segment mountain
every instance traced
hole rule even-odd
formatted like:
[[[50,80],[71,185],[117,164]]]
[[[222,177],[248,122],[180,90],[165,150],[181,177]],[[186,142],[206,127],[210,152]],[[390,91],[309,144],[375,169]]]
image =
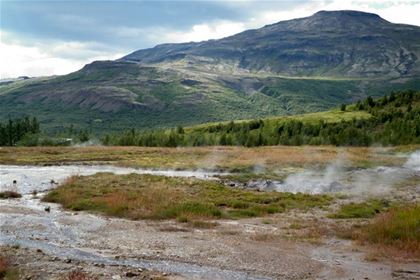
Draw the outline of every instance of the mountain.
[[[285,21],[240,33],[223,39],[176,44],[164,44],[148,49],[136,51],[115,61],[96,61],[71,74],[55,77],[28,79],[0,85],[0,118],[15,117],[26,114],[38,116],[42,124],[50,131],[57,131],[72,124],[77,128],[89,128],[96,131],[111,130],[117,131],[132,127],[141,128],[165,127],[235,119],[245,119],[319,111],[361,99],[369,95],[380,96],[392,90],[420,89],[420,27],[391,23],[374,14],[355,11],[321,11],[309,17]]]
[[[121,61],[128,61],[144,63],[159,63],[183,59],[194,64],[201,63],[217,67],[220,63],[251,71],[275,73],[288,76],[381,77],[385,76],[392,77],[420,75],[420,65],[417,61],[420,51],[420,27],[393,24],[374,14],[352,11],[338,11],[334,12],[322,11],[310,17],[292,20],[284,21],[255,30],[249,30],[227,38],[197,43],[173,44],[159,45],[152,49],[140,50],[122,58]]]

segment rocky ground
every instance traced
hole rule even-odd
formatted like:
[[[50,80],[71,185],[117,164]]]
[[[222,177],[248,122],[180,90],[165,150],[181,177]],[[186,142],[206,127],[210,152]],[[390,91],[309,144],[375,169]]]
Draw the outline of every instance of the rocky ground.
[[[129,221],[118,219],[103,218],[81,213],[59,212],[59,207],[53,207],[51,213],[1,205],[0,212],[30,215],[33,220],[37,216],[57,215],[53,222],[58,227],[64,227],[69,232],[78,233],[74,244],[68,244],[63,240],[55,239],[53,229],[50,236],[41,235],[43,224],[30,224],[24,218],[20,224],[24,229],[5,223],[1,227],[2,233],[17,236],[19,247],[2,247],[2,254],[8,256],[21,271],[21,279],[59,279],[73,271],[82,271],[99,279],[159,279],[163,277],[170,279],[335,279],[420,279],[419,263],[371,258],[372,249],[365,246],[359,246],[353,242],[336,238],[332,233],[335,227],[345,227],[349,225],[332,223],[328,218],[323,218],[320,210],[273,215],[267,218],[258,218],[235,221],[218,221],[213,228],[197,228],[173,221],[160,222],[140,221]],[[23,232],[29,229],[34,233],[27,237]],[[78,253],[62,254],[78,248]],[[87,258],[84,254],[92,254],[92,258]],[[54,244],[58,247],[50,247],[45,244]]]
[[[15,271],[14,277],[18,279],[64,279],[68,280],[97,279],[142,279],[146,280],[159,279],[183,279],[174,275],[150,271],[139,268],[131,268],[126,266],[108,265],[73,260],[66,258],[61,258],[49,255],[38,249],[23,248],[15,246],[0,246],[1,251],[1,255],[7,258],[11,270]]]
[[[366,224],[367,219],[333,219],[328,216],[344,203],[365,201],[366,197],[351,195],[336,198],[331,206],[324,209],[314,208],[308,211],[296,210],[261,217],[235,220],[217,219],[195,224],[178,222],[174,220],[158,221],[142,220],[136,221],[112,218],[81,212],[66,211],[56,204],[41,202],[43,187],[36,195],[32,194],[32,189],[25,185],[23,198],[0,200],[0,255],[6,258],[12,268],[19,272],[19,277],[10,279],[219,279],[408,279],[420,279],[419,260],[393,254],[350,240],[351,227]],[[414,204],[420,203],[418,176],[411,176],[380,195],[386,199]],[[71,273],[79,274],[80,278],[69,278]],[[380,177],[387,173],[381,169]],[[24,175],[19,181],[27,179]]]

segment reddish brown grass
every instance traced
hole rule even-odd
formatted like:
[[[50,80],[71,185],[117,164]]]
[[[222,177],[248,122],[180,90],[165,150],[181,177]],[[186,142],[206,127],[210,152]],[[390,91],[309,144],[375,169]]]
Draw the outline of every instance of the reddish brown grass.
[[[3,278],[6,274],[9,266],[8,262],[6,258],[2,256],[0,256],[0,279],[4,279]]]
[[[76,270],[69,273],[65,276],[64,280],[96,280],[99,278],[91,276],[84,272],[79,270]]]

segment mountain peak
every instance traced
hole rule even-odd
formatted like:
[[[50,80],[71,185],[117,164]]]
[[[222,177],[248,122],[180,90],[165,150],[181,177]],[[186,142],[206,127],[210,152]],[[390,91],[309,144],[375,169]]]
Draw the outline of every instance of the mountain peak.
[[[367,18],[378,19],[382,19],[379,15],[372,13],[365,12],[353,10],[336,10],[332,11],[322,10],[317,12],[312,16],[315,17],[346,17],[361,18],[359,17]]]
[[[343,24],[351,28],[354,26],[356,27],[377,25],[388,24],[389,22],[385,20],[378,15],[373,13],[351,10],[339,10],[337,11],[320,11],[307,18],[310,21],[314,23],[318,22],[324,24],[331,24],[333,25],[338,24],[338,26],[343,25]]]

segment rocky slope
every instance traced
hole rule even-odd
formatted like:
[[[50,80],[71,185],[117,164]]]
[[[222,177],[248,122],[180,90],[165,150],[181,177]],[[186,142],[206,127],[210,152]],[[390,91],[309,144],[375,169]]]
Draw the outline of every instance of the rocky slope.
[[[64,76],[21,80],[15,82],[0,84],[0,118],[16,117],[27,114],[37,116],[49,131],[58,131],[73,124],[77,128],[89,128],[95,131],[118,130],[134,127],[139,128],[164,127],[234,119],[255,118],[323,110],[371,95],[377,96],[398,89],[420,89],[420,27],[390,23],[374,14],[351,11],[322,12],[306,18],[284,21],[258,29],[246,31],[223,39],[194,43],[172,44],[159,45],[150,49],[136,51],[116,61],[96,61],[73,73]]]

